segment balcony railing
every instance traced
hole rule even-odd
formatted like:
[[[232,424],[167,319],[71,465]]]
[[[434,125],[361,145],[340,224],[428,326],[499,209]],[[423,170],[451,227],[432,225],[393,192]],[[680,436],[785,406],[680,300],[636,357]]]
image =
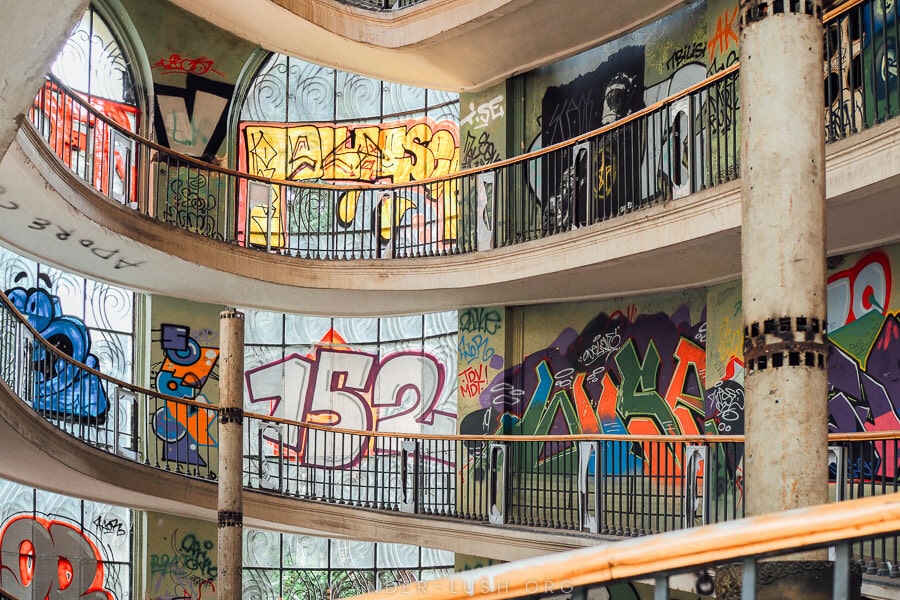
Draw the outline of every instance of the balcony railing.
[[[743,438],[719,436],[428,436],[419,434],[349,431],[244,412],[243,475],[245,489],[295,498],[359,507],[457,518],[490,523],[583,531],[611,537],[634,537],[743,518],[745,492],[743,484]],[[99,449],[145,465],[199,479],[214,480],[218,469],[217,406],[177,399],[112,378],[73,359],[38,334],[12,301],[0,292],[0,376],[19,398],[63,431]],[[896,457],[900,455],[900,432],[830,436],[831,494],[835,502],[900,492]],[[854,544],[854,556],[868,573],[900,577],[896,532],[890,537]]]
[[[827,572],[821,563],[815,577],[824,587],[814,595],[820,599],[830,588],[832,600],[845,600],[859,597],[861,570],[850,558],[851,545],[893,538],[900,515],[900,494],[781,512],[724,524],[711,525],[684,532],[662,534],[647,538],[597,546],[487,567],[426,582],[417,582],[357,596],[353,600],[501,600],[513,598],[579,600],[610,597],[613,584],[636,584],[652,587],[654,600],[669,600],[673,585],[685,592],[746,600],[777,597],[771,591],[761,591],[760,586],[801,572],[796,563],[782,568],[774,559],[795,560],[799,551],[833,561],[833,571]],[[726,577],[714,586],[714,575],[724,567]]]
[[[379,12],[388,12],[400,10],[420,4],[429,0],[338,0],[340,3]]]
[[[174,152],[138,136],[51,78],[36,97],[30,116],[33,125],[63,161],[101,193],[167,223],[210,238],[276,253],[312,259],[360,259],[441,256],[495,248],[542,238],[598,223],[735,179],[739,176],[739,65],[733,65],[708,79],[612,124],[573,139],[525,155],[441,177],[403,184],[328,185],[269,179],[218,167]],[[823,48],[826,140],[834,141],[895,116],[900,108],[900,86],[895,59],[900,12],[896,2],[869,0],[844,3],[827,15]]]

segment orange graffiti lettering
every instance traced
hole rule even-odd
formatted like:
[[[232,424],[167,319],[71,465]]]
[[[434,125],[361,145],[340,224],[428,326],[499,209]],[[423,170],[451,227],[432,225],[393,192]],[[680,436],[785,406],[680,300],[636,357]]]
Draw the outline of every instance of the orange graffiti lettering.
[[[732,42],[738,43],[739,39],[734,27],[739,11],[739,6],[736,6],[732,12],[726,11],[718,17],[715,32],[712,38],[707,44],[708,53],[710,63],[714,59],[717,54],[723,53],[728,50]]]

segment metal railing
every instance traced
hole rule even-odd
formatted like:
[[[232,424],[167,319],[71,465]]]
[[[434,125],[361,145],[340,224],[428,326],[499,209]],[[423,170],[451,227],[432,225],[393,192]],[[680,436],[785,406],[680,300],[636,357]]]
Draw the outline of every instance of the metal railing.
[[[584,600],[611,596],[607,585],[636,582],[652,588],[654,600],[669,600],[675,577],[680,591],[719,597],[753,600],[758,597],[773,598],[772,590],[761,592],[761,587],[783,577],[802,576],[803,566],[795,562],[779,569],[777,558],[796,562],[798,550],[819,563],[808,566],[821,586],[814,597],[821,598],[829,589],[834,600],[858,599],[861,580],[860,570],[850,557],[851,546],[892,536],[900,519],[900,494],[794,510],[697,528],[688,532],[670,533],[565,552],[487,567],[434,580],[390,588],[354,597],[359,600],[392,600],[399,598],[418,600],[499,600],[511,598]],[[724,568],[724,578],[717,571]]]
[[[246,489],[310,500],[384,510],[453,517],[489,523],[583,531],[618,537],[634,537],[742,518],[744,512],[743,437],[588,435],[562,436],[434,436],[345,430],[245,413],[243,478]],[[54,344],[42,338],[19,310],[25,298],[9,298],[0,291],[0,375],[14,393],[61,430],[97,448],[152,467],[199,479],[216,480],[218,453],[215,437],[218,407],[163,395],[107,376],[79,362],[63,351],[70,345],[57,337]],[[900,456],[900,431],[865,434],[837,434],[830,436],[831,490],[835,501],[900,493],[896,456]],[[868,573],[900,577],[897,535],[854,545],[853,554]]]
[[[388,12],[400,10],[406,8],[412,7],[427,1],[428,0],[338,0],[340,3],[365,9],[380,12]]]
[[[271,252],[311,259],[360,259],[441,256],[495,248],[542,238],[601,222],[738,178],[739,174],[739,65],[735,64],[702,82],[606,126],[573,139],[514,158],[436,178],[407,183],[334,185],[269,179],[218,167],[177,153],[136,135],[52,78],[36,97],[30,120],[61,160],[99,191],[164,222],[207,237]],[[887,0],[845,2],[827,15],[823,46],[823,82],[826,92],[825,120],[827,141],[839,139],[895,116],[900,108],[900,85],[894,57],[900,33],[900,6]]]

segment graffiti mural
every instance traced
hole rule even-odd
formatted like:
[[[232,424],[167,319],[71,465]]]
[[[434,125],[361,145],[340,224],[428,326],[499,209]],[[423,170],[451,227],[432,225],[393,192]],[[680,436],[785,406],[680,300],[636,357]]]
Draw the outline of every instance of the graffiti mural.
[[[184,86],[156,83],[154,87],[156,103],[155,120],[155,129],[158,143],[176,151],[213,162],[219,148],[226,137],[228,108],[234,89],[233,84],[221,81],[216,81],[188,72],[184,77]]]
[[[183,229],[211,238],[220,240],[224,239],[223,227],[226,219],[227,205],[220,200],[227,197],[227,178],[214,171],[202,170],[192,166],[178,166],[170,161],[166,164],[160,164],[157,169],[156,196],[158,200],[157,215],[159,219]]]
[[[154,386],[156,390],[171,396],[209,404],[209,399],[201,391],[209,379],[218,377],[214,372],[219,355],[219,348],[203,345],[192,334],[189,326],[162,323],[160,327],[160,347],[163,353],[163,361],[155,367]],[[216,414],[168,401],[153,416],[153,431],[163,446],[166,459],[193,465],[207,466],[209,455],[201,456],[201,448],[217,448],[217,441],[214,434],[216,427]],[[212,332],[204,331],[196,335],[206,340],[210,339]]]
[[[738,50],[739,40],[739,6],[738,2],[732,2],[730,6],[725,6],[715,17],[715,24],[706,45],[707,52],[708,74],[712,75],[725,69],[738,62],[739,58]]]
[[[861,37],[862,31],[857,22],[848,14],[829,22],[825,29],[824,37],[825,59],[824,68],[826,140],[831,141],[863,129],[864,113],[862,49],[863,43]]]
[[[67,521],[31,515],[19,515],[7,520],[0,531],[0,586],[6,592],[20,598],[75,600],[113,600],[114,596],[104,585],[105,580],[103,558],[96,544],[83,530]]]
[[[424,119],[358,125],[245,123],[240,125],[239,152],[240,168],[254,174],[293,181],[326,182],[406,183],[449,174],[459,169],[459,126],[453,121],[437,121]],[[458,209],[453,190],[443,184],[410,187],[399,196],[379,195],[375,198],[355,190],[324,197],[319,191],[291,190],[292,197],[282,198],[282,187],[272,186],[263,216],[270,218],[278,235],[304,236],[337,235],[345,230],[352,239],[354,232],[377,230],[379,245],[386,246],[391,240],[393,230],[412,238],[395,242],[403,248],[433,244],[439,248],[456,240]],[[267,229],[254,222],[251,207],[250,237]],[[317,207],[314,223],[307,220],[310,206]],[[283,231],[284,214],[291,229]],[[303,247],[299,240],[290,247]]]
[[[380,355],[351,349],[333,329],[312,351],[305,355],[292,353],[279,360],[246,371],[245,376],[250,404],[268,404],[268,415],[299,421],[357,430],[392,432],[448,433],[453,431],[456,413],[442,406],[445,395],[446,369],[437,358],[423,351],[393,351]],[[357,440],[343,445],[340,455],[327,461],[325,454],[336,450],[312,442],[304,432],[303,439],[297,439],[296,430],[292,430],[294,439],[285,440],[279,450],[302,465],[328,465],[335,464],[336,468],[350,468],[369,455],[396,452],[375,441]]]
[[[706,431],[704,396],[706,369],[705,310],[695,321],[688,306],[682,306],[670,315],[663,312],[645,314],[632,307],[625,312],[599,313],[579,331],[565,328],[551,344],[526,356],[520,364],[508,368],[489,382],[480,398],[480,409],[467,415],[461,424],[461,433],[527,435],[596,433],[613,434],[699,434]],[[663,459],[658,457],[644,465],[638,454],[628,468],[645,468],[656,473]],[[561,456],[571,453],[573,446],[560,443],[553,448]],[[553,456],[542,456],[545,462]]]
[[[829,432],[840,433],[891,431],[900,428],[900,315],[892,308],[893,249],[875,251],[830,259],[827,283],[828,311],[828,384]],[[719,357],[730,353],[724,373],[706,392],[706,413],[711,424],[719,434],[743,433],[743,365],[736,351],[740,351],[738,340],[742,339],[739,301],[731,308],[733,293],[729,306],[715,328],[716,350]],[[876,448],[871,446],[866,464],[853,466],[852,473],[867,473],[896,477],[899,459],[880,456]]]
[[[900,87],[898,83],[900,72],[898,60],[900,12],[896,0],[885,0],[881,2],[874,2],[866,4],[862,12],[864,44],[862,50],[862,62],[863,75],[866,79],[866,96],[865,101],[867,126],[871,127],[875,123],[892,116],[900,102]]]
[[[99,424],[104,423],[110,406],[106,392],[97,375],[76,367],[65,361],[55,357],[40,345],[33,350],[32,367],[35,379],[34,409],[54,417],[70,419]],[[59,296],[50,291],[52,283],[47,274],[39,274],[37,287],[14,287],[4,291],[12,304],[25,315],[28,321],[49,344],[64,354],[92,369],[99,370],[99,360],[91,351],[91,335],[83,320],[63,313]],[[13,279],[17,283],[28,276],[22,271]]]
[[[151,587],[156,598],[163,599],[201,600],[206,589],[206,598],[212,598],[216,590],[217,567],[216,562],[216,544],[214,540],[198,538],[194,533],[181,534],[176,530],[171,535],[171,545],[168,552],[150,554]]]
[[[217,537],[215,524],[166,514],[148,512],[146,518],[146,587],[141,597],[154,600],[214,600],[217,596],[218,559],[216,545]]]

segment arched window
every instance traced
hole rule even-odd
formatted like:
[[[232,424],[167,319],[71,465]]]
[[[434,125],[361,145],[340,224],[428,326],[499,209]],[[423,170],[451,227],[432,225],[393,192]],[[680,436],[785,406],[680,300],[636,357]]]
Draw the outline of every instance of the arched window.
[[[136,178],[135,145],[123,131],[139,132],[147,103],[135,73],[144,71],[129,57],[135,55],[116,33],[125,30],[123,25],[111,26],[101,13],[115,14],[112,10],[101,10],[97,8],[115,0],[104,0],[98,7],[90,6],[70,34],[51,67],[51,73],[35,100],[32,121],[62,161],[104,193],[124,203],[134,199]],[[102,114],[105,119],[96,117],[91,109]]]
[[[298,182],[409,184],[459,170],[459,99],[455,93],[418,88],[340,71],[276,53],[265,61],[248,86],[240,111],[238,130],[238,168],[252,174]],[[446,186],[410,186],[397,193],[354,192],[330,193],[279,186],[251,186],[244,193],[239,211],[239,231],[248,231],[250,243],[312,258],[367,258],[392,254],[431,254],[452,252],[456,241],[457,191]]]
[[[127,106],[137,113],[140,107],[139,96],[129,60],[122,46],[114,35],[110,27],[93,6],[89,7],[66,41],[51,67],[52,74],[68,87],[85,94],[90,101],[113,102]]]

